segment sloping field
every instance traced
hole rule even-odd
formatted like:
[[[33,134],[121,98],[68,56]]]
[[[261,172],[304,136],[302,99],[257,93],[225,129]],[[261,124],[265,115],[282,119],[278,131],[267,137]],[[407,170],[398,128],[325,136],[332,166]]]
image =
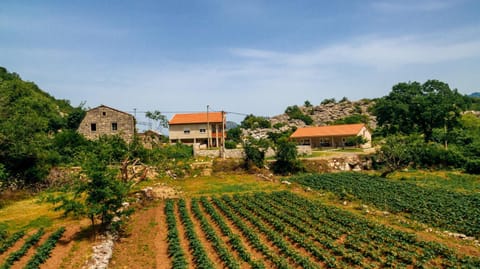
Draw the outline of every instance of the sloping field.
[[[459,267],[476,268],[480,267],[480,260],[475,257],[463,256],[455,251],[439,244],[420,240],[414,235],[389,228],[343,210],[313,201],[288,191],[283,192],[239,194],[209,197],[205,196],[186,199],[167,200],[149,209],[141,216],[148,221],[133,223],[132,229],[126,243],[120,243],[114,254],[111,268],[359,268],[436,268]],[[136,240],[141,237],[150,237],[156,240],[145,240],[144,245]],[[143,256],[132,263],[132,256]]]

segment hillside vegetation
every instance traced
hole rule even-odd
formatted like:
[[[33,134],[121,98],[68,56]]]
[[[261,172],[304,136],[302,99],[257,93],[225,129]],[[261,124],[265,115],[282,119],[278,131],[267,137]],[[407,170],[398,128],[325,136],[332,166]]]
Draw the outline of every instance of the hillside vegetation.
[[[68,100],[58,100],[41,90],[35,83],[23,81],[17,73],[10,73],[4,68],[0,67],[0,182],[5,183],[6,180],[19,180],[28,184],[39,182],[48,174],[49,170],[59,159],[59,155],[52,149],[55,135],[62,130],[76,129],[83,116],[83,109],[72,107]]]

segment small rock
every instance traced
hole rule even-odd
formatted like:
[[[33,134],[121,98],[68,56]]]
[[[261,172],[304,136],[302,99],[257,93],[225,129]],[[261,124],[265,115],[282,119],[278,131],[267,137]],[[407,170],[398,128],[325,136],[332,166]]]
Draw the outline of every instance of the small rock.
[[[291,185],[291,182],[285,180],[281,182],[282,184]]]
[[[347,201],[343,201],[343,205],[346,206],[348,204]]]

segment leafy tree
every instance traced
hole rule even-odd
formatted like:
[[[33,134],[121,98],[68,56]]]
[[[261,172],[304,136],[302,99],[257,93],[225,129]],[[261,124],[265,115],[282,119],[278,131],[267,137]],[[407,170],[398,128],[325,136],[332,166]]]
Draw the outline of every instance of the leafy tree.
[[[424,141],[432,141],[433,128],[444,128],[450,131],[453,127],[457,125],[462,110],[466,105],[464,96],[460,95],[456,89],[452,91],[446,83],[436,80],[430,80],[422,84],[417,82],[401,83],[394,85],[389,95],[382,98],[378,99],[373,109],[373,113],[377,117],[377,121],[384,134],[393,134],[397,133],[410,134],[418,132],[424,135]]]
[[[275,173],[285,175],[290,174],[297,173],[301,171],[304,171],[304,167],[298,159],[297,148],[295,142],[289,141],[287,137],[282,137],[277,141],[276,146],[276,160],[273,164],[272,168]]]
[[[334,121],[333,124],[348,124],[363,123],[368,124],[369,120],[369,118],[367,115],[357,114],[354,114],[350,115],[340,119]]]
[[[380,157],[385,163],[385,168],[381,176],[385,177],[389,174],[397,170],[407,167],[410,162],[412,158],[411,153],[406,145],[410,142],[409,137],[397,135],[392,135],[387,137],[384,144],[381,146],[380,153]]]
[[[229,129],[227,132],[227,141],[231,141],[236,143],[240,143],[241,141],[241,139],[242,131],[240,127],[234,127],[236,128]]]
[[[336,103],[336,102],[335,98],[330,98],[328,99],[324,99],[321,103],[321,105],[324,105],[332,103]]]
[[[58,153],[52,150],[52,138],[59,130],[67,129],[67,117],[74,110],[66,100],[57,100],[40,89],[34,83],[23,81],[17,73],[10,73],[4,68],[0,67],[0,160],[9,176],[27,184],[39,183],[48,173],[50,168],[58,162],[60,158]]]
[[[83,106],[85,106],[84,105],[83,101],[78,107],[73,108],[73,109],[67,117],[67,127],[70,129],[75,130],[79,127],[81,122],[85,116],[86,114],[86,112]]]
[[[122,203],[126,201],[132,183],[118,180],[116,177],[119,171],[109,168],[108,162],[91,153],[85,162],[82,166],[81,174],[76,181],[72,188],[65,188],[61,194],[53,194],[47,197],[47,201],[55,204],[55,211],[63,211],[64,215],[72,214],[78,216],[85,216],[90,219],[94,235],[95,237],[96,229],[96,223],[100,222],[101,227],[105,228],[111,224],[115,216],[120,216],[131,213],[131,211],[125,210],[120,210],[122,207]]]
[[[265,158],[265,154],[270,145],[268,141],[264,139],[255,139],[250,137],[244,142],[243,146],[245,153],[245,162],[246,168],[250,170],[250,169],[254,167],[261,168],[264,166]]]
[[[271,124],[269,120],[264,117],[255,116],[252,114],[248,115],[247,115],[243,121],[241,123],[241,128],[246,129],[266,128],[271,128]]]
[[[168,128],[168,121],[165,115],[161,114],[161,112],[157,110],[153,111],[154,112],[147,111],[145,115],[147,118],[151,119],[156,122],[158,122],[158,125],[159,127]]]
[[[293,105],[295,106],[289,106],[285,111],[286,114],[292,119],[298,119],[303,121],[306,125],[310,125],[313,123],[313,119],[308,115],[305,115],[297,105]]]
[[[308,100],[307,99],[304,103],[304,106],[308,108],[311,107],[312,107],[312,105],[310,101]]]

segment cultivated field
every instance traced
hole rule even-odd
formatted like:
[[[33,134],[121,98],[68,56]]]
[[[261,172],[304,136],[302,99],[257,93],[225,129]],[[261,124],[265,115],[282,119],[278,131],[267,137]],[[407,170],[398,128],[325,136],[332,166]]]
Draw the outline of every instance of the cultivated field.
[[[455,232],[464,232],[470,237],[478,238],[476,220],[469,220],[468,212],[476,212],[470,203],[477,203],[479,178],[450,177],[448,182],[433,183],[411,177],[400,180],[384,180],[360,174],[326,174],[291,178],[292,186],[260,180],[248,175],[230,175],[161,182],[183,192],[178,198],[155,201],[137,209],[115,247],[109,268],[471,268],[480,268],[480,247],[471,240],[464,240],[444,235],[443,228]],[[17,230],[11,228],[11,235],[0,243],[0,260],[2,268],[81,268],[91,251],[85,240],[87,232],[72,220],[61,221],[56,215],[36,216],[36,222],[30,223]],[[455,219],[451,216],[452,208],[457,212],[459,225],[455,227]],[[422,216],[422,212],[434,215],[436,224],[427,216]],[[308,185],[313,191],[304,191]],[[66,224],[67,230],[62,227],[59,223]]]

